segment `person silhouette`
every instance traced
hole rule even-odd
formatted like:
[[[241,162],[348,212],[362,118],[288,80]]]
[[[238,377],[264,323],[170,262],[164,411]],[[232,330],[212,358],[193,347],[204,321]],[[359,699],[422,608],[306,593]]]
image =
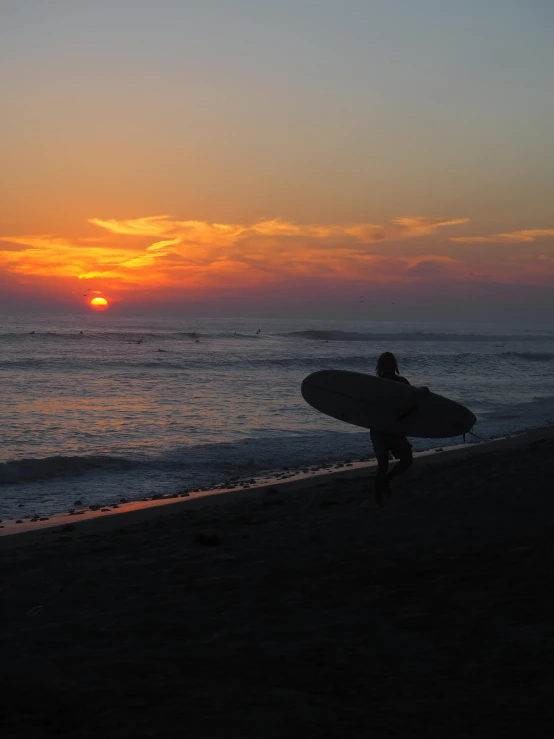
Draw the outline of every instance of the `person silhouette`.
[[[370,429],[370,435],[378,465],[377,473],[374,483],[374,493],[377,504],[381,506],[383,502],[383,492],[390,497],[390,481],[408,470],[413,463],[412,447],[406,436],[385,431]],[[376,367],[376,374],[381,378],[410,385],[409,381],[399,373],[397,360],[392,352],[384,352],[378,359]],[[391,456],[397,459],[398,463],[389,471],[389,460]],[[429,393],[428,388],[421,388],[422,392]]]

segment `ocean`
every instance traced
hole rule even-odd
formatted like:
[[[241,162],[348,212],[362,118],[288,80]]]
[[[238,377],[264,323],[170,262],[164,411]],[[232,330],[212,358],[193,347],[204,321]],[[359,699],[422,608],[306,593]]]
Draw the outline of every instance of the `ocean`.
[[[388,349],[397,355],[401,372],[413,384],[425,386],[469,406],[478,418],[474,431],[481,438],[501,436],[554,423],[554,331],[472,324],[266,319],[121,318],[107,313],[74,316],[6,317],[0,320],[0,369],[3,397],[0,436],[0,518],[16,518],[24,513],[46,515],[71,508],[77,500],[86,505],[119,502],[215,485],[281,470],[371,456],[369,433],[319,414],[302,400],[299,383],[312,371],[334,368],[373,373],[377,356]],[[461,439],[412,441],[416,450],[461,443]]]

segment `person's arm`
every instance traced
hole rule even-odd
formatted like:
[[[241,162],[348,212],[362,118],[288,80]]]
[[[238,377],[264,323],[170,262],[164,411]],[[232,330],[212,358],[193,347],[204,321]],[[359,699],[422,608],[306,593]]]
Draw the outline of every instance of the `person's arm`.
[[[419,391],[424,395],[428,395],[430,391],[428,387],[424,386],[419,387],[415,386],[415,389]],[[398,381],[411,386],[411,385],[408,380],[404,377],[399,375],[398,380]]]
[[[418,410],[419,406],[415,404],[409,408],[409,409],[398,416],[396,420],[398,422],[407,418],[414,414]],[[430,393],[430,389],[424,386],[422,387],[414,387],[414,389],[421,393],[425,397]],[[404,383],[410,385],[409,381],[403,377],[397,378]]]

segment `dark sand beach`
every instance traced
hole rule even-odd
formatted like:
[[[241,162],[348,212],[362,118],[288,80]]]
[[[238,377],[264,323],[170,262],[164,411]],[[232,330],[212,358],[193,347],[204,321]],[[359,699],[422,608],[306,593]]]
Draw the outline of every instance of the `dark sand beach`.
[[[489,445],[422,459],[399,481],[383,509],[377,508],[369,491],[370,477],[327,476],[306,488],[280,485],[247,498],[220,497],[211,506],[175,509],[140,521],[122,516],[116,528],[50,530],[39,539],[11,536],[11,547],[1,549],[1,721],[3,737],[188,737],[196,739],[247,737],[546,737],[552,735],[554,676],[554,494],[552,481],[554,433],[549,429]]]

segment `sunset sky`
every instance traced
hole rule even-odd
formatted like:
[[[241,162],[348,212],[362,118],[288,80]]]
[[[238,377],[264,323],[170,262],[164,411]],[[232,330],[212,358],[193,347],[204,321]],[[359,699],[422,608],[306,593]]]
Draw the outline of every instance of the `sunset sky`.
[[[114,313],[142,311],[220,315],[347,316],[372,319],[503,319],[549,323],[554,310],[554,3],[550,0],[91,0],[1,0],[0,47],[2,113],[0,119],[0,306],[4,309],[86,311],[90,295],[105,297]]]

